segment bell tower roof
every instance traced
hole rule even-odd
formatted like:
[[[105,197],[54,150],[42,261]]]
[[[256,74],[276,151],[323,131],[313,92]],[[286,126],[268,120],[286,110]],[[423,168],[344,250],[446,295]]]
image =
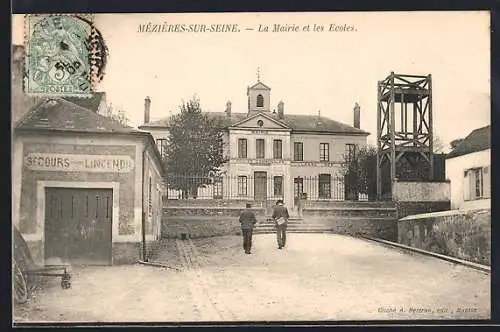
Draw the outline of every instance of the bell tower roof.
[[[249,89],[258,90],[271,90],[269,87],[261,82],[261,74],[260,67],[258,67],[257,70],[257,83],[256,83],[250,87],[249,88]]]
[[[260,67],[257,70],[257,83],[247,88],[248,104],[248,109],[250,115],[250,112],[270,112],[270,87],[269,87],[260,81]]]
[[[271,90],[271,88],[266,85],[265,84],[261,82],[258,82],[256,83],[250,87],[250,89],[255,90]]]

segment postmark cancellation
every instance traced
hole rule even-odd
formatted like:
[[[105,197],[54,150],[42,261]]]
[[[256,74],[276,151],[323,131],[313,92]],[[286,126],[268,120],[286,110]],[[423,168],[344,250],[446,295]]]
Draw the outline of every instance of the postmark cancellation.
[[[107,55],[107,50],[100,32],[94,27],[91,15],[61,14],[53,14],[33,15],[25,15],[25,43],[26,54],[24,92],[30,95],[49,96],[91,97],[96,84],[103,78]]]

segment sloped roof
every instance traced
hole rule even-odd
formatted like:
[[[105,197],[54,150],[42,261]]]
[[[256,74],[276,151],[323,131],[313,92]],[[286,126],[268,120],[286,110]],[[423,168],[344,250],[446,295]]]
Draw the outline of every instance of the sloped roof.
[[[292,132],[310,132],[340,134],[363,135],[369,135],[369,133],[363,130],[355,128],[349,125],[324,117],[319,117],[315,115],[307,115],[285,114],[283,119],[278,119],[278,115],[274,113],[265,113],[284,123],[284,124],[292,129]],[[225,112],[204,112],[208,117],[219,119],[222,123],[224,127],[228,127],[242,121],[248,117],[248,113],[231,113],[231,118],[229,118]],[[169,117],[163,119],[139,126],[140,129],[155,128],[168,128]]]
[[[68,132],[116,133],[142,133],[134,128],[122,124],[114,120],[98,114],[88,109],[75,104],[61,98],[54,98],[44,100],[36,105],[18,122],[17,129],[26,130],[46,130]]]
[[[105,92],[94,92],[91,97],[87,98],[71,97],[63,97],[63,99],[82,107],[86,108],[95,112],[97,112],[100,104],[105,96]]]
[[[447,156],[447,158],[452,158],[471,153],[488,149],[491,147],[491,130],[490,125],[480,128],[474,130],[452,150]]]
[[[252,89],[258,89],[271,90],[271,88],[266,85],[265,84],[261,82],[258,82],[256,83],[249,88]]]
[[[343,123],[324,117],[320,117],[312,115],[299,115],[291,114],[289,115],[285,115],[282,121],[295,131],[307,131],[316,132],[333,133],[356,134],[369,135],[369,133],[365,131]]]

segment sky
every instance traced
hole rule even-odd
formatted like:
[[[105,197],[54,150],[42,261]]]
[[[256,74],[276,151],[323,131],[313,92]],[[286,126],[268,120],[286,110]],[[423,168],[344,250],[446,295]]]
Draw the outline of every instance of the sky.
[[[156,120],[177,112],[180,104],[196,95],[204,111],[224,111],[227,100],[231,100],[233,112],[247,112],[246,88],[257,82],[257,67],[260,72],[260,80],[271,88],[271,108],[276,108],[279,101],[283,100],[285,114],[318,114],[351,125],[353,121],[353,106],[356,101],[361,107],[361,128],[371,133],[367,140],[372,144],[376,142],[377,81],[385,79],[392,71],[399,74],[432,75],[434,133],[447,145],[453,139],[464,137],[472,130],[490,124],[490,51],[489,12],[410,12],[268,13],[142,14],[95,14],[95,24],[102,34],[110,53],[104,79],[95,89],[106,92],[108,102],[123,110],[134,127],[143,124],[145,96],[151,97],[151,119]],[[240,32],[197,33],[193,32],[139,32],[139,24],[238,24]],[[23,17],[15,15],[13,19],[13,44],[22,44],[24,39]],[[300,31],[272,32],[274,24],[297,26]],[[329,32],[330,24],[352,26],[353,32]],[[269,26],[269,32],[259,32],[259,26]],[[324,27],[324,31],[312,31],[315,25]],[[309,32],[303,31],[304,25],[309,25]]]

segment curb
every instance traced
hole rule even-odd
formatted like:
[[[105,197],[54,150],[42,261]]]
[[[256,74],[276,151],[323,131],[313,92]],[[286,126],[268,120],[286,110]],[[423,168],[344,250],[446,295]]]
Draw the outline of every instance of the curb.
[[[171,269],[181,272],[179,271],[183,271],[182,270],[178,268],[169,266],[158,262],[149,262],[151,261],[146,262],[141,260],[137,260],[137,263],[148,266],[160,267],[163,268]]]
[[[412,247],[397,243],[385,240],[364,236],[360,236],[361,238],[380,243],[414,252],[448,261],[449,262],[462,265],[478,270],[483,271],[481,272],[491,273],[491,267],[489,266],[464,260],[444,255],[427,251],[422,249]]]

